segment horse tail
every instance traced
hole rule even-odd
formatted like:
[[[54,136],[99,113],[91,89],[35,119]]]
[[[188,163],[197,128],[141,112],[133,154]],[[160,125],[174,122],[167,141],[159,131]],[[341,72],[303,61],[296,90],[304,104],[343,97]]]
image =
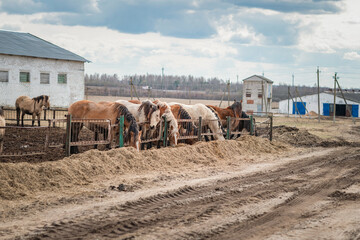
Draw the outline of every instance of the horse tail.
[[[16,115],[17,125],[19,125],[20,119],[20,114],[21,110],[18,104],[16,104]]]

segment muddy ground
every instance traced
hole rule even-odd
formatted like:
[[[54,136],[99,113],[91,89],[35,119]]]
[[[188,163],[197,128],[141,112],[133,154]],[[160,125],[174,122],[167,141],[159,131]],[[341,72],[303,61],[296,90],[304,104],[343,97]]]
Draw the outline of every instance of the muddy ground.
[[[267,139],[248,136],[224,142],[204,142],[189,146],[182,145],[172,148],[147,150],[139,153],[130,148],[117,149],[103,152],[93,150],[58,161],[35,163],[0,163],[0,239],[140,239],[360,239],[360,166],[359,127],[346,120],[337,124],[329,122],[318,124],[312,121],[280,118],[275,120],[274,141],[270,143]]]

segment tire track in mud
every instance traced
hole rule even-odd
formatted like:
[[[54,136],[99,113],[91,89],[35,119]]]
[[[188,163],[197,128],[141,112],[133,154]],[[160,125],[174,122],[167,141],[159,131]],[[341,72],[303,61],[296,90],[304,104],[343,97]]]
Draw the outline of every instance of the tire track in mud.
[[[95,238],[104,239],[117,238],[124,239],[153,237],[167,239],[171,233],[172,238],[187,239],[229,239],[234,238],[238,239],[265,236],[294,221],[301,216],[300,211],[294,213],[294,209],[301,209],[306,211],[307,207],[320,199],[324,199],[335,190],[344,188],[352,184],[352,178],[359,175],[360,151],[353,148],[349,148],[345,150],[333,152],[328,155],[312,158],[307,158],[294,162],[286,164],[272,171],[260,172],[247,176],[242,176],[224,180],[220,180],[215,184],[200,186],[186,186],[177,190],[110,207],[106,209],[64,220],[39,228],[23,237],[31,239],[91,239]],[[291,195],[265,210],[260,207],[262,203],[280,198],[285,194]],[[201,224],[223,217],[223,221],[217,223],[209,229],[206,224]],[[225,219],[231,215],[242,216],[228,221]],[[243,210],[250,206],[257,206],[251,211]],[[310,174],[314,169],[319,169],[315,174]],[[352,169],[358,166],[358,170]],[[204,226],[199,229],[200,224]]]

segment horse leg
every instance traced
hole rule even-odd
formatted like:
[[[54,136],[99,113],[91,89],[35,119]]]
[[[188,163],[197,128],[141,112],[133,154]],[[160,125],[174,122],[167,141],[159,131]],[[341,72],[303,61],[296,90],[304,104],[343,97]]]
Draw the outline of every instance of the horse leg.
[[[37,116],[38,122],[38,126],[40,126],[40,113],[38,113]]]
[[[32,115],[32,128],[34,126],[36,114],[34,112]]]
[[[20,110],[21,112],[20,108],[17,107],[16,110],[16,114],[17,126],[19,126],[20,122]]]
[[[25,113],[23,112],[22,111],[21,118],[21,126],[24,127],[24,117]]]
[[[94,140],[97,141],[98,141],[98,131],[95,130],[94,135]],[[96,143],[94,146],[94,149],[97,149],[98,145]]]

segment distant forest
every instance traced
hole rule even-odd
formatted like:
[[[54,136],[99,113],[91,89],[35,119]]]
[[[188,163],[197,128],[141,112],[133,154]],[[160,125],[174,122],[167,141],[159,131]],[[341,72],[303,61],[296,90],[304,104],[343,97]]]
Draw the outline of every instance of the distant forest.
[[[226,100],[228,97],[227,81],[217,78],[203,78],[203,77],[167,75],[164,76],[151,74],[126,76],[120,78],[116,75],[100,74],[85,74],[86,95],[117,96],[134,96],[155,98],[160,97],[173,98],[218,100],[222,99]],[[273,85],[273,101],[276,102],[288,98],[288,85],[284,84]],[[231,100],[235,99],[239,100],[242,99],[242,84],[240,80],[239,82],[231,82],[229,87]],[[300,95],[307,95],[317,93],[317,87],[301,86],[297,86]],[[131,91],[130,80],[131,78],[135,90]],[[291,87],[291,94],[295,97],[295,90]],[[329,89],[321,87],[320,91],[323,92]]]

